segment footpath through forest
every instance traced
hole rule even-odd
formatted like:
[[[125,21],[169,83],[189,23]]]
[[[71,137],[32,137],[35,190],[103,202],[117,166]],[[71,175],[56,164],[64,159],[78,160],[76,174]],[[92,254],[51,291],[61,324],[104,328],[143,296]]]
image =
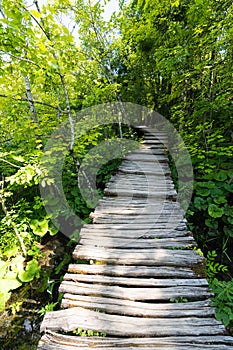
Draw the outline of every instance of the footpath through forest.
[[[172,229],[177,219],[182,217],[182,211],[176,199],[177,195],[171,177],[166,149],[166,135],[145,128],[145,138],[140,149],[133,151],[125,157],[117,173],[106,186],[104,198],[100,200],[92,216],[93,223],[84,225],[80,234],[80,240],[73,254],[74,260],[80,262],[71,264],[60,287],[60,292],[64,293],[62,301],[62,310],[47,313],[40,328],[43,334],[37,350],[119,349],[124,350],[136,349],[191,350],[216,349],[220,350],[233,349],[233,337],[228,336],[225,327],[213,317],[215,312],[211,304],[211,295],[204,273],[204,257],[195,249],[196,243],[187,228],[185,219],[181,219]]]

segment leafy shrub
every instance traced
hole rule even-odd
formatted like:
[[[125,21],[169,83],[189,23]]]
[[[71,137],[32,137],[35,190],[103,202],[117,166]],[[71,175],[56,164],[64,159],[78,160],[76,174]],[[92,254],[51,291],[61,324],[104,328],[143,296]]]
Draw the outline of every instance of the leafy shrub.
[[[233,328],[233,280],[227,281],[220,281],[217,279],[215,277],[211,283],[211,290],[215,293],[215,297],[212,303],[213,307],[214,305],[216,309],[216,317],[218,320],[223,322],[225,326],[227,326],[231,328]]]

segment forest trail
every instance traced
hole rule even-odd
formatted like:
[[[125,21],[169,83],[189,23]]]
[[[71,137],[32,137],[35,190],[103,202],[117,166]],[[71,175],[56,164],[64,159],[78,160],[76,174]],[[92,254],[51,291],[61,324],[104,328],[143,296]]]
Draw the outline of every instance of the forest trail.
[[[64,293],[62,301],[63,310],[46,313],[40,331],[44,333],[39,343],[38,350],[71,350],[102,349],[111,350],[117,348],[122,350],[141,349],[146,350],[153,349],[174,350],[233,349],[233,337],[228,336],[225,327],[214,318],[214,309],[211,305],[211,293],[204,275],[204,257],[194,249],[196,242],[187,228],[185,219],[179,220],[173,228],[177,218],[182,218],[182,211],[176,199],[177,195],[171,177],[166,149],[166,135],[145,129],[145,137],[140,149],[133,151],[125,157],[117,173],[106,186],[104,198],[100,200],[92,216],[93,224],[84,225],[80,234],[80,241],[73,254],[74,260],[81,260],[82,262],[70,264],[69,269],[60,287],[60,292]],[[80,335],[85,330],[88,336]]]

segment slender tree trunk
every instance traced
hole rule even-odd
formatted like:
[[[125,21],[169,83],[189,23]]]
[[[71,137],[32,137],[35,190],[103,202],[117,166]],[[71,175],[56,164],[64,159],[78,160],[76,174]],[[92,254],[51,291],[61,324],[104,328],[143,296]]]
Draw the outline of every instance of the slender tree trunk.
[[[25,75],[24,77],[26,89],[26,93],[28,102],[32,115],[33,119],[35,123],[38,123],[37,115],[34,103],[33,97],[31,91],[30,81],[28,77],[28,76]]]

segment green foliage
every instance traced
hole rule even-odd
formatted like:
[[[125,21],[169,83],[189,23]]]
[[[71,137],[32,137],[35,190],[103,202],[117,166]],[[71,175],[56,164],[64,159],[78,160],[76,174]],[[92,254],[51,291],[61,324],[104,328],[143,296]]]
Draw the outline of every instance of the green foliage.
[[[6,262],[2,260],[0,260],[0,311],[4,310],[6,303],[9,299],[11,295],[11,291],[21,286],[23,284],[18,280],[17,275],[18,277],[18,271],[23,269],[23,264],[24,260],[23,257],[19,257],[14,259],[13,258],[11,262]]]
[[[233,328],[233,280],[229,281],[220,281],[215,278],[211,283],[211,290],[215,293],[215,297],[212,303],[213,307],[214,305],[216,309],[216,318],[220,321],[221,321],[227,326],[231,328]]]
[[[40,316],[44,316],[47,312],[51,312],[54,311],[55,308],[58,304],[58,302],[52,302],[54,303],[49,303],[44,307],[41,308],[38,312],[38,313]]]
[[[39,278],[40,274],[40,269],[38,265],[38,263],[35,259],[28,262],[26,268],[22,271],[19,273],[18,278],[23,282],[28,282],[32,281],[35,277],[38,278]]]
[[[9,299],[12,291],[18,288],[22,285],[22,282],[28,282],[32,281],[35,277],[38,278],[39,276],[40,269],[36,260],[32,260],[26,263],[24,256],[17,255],[17,256],[8,261],[0,260],[0,311],[4,310],[6,303]]]
[[[188,302],[188,299],[184,298],[186,297],[181,296],[177,298],[170,298],[170,302],[173,303],[184,303]]]
[[[90,330],[85,330],[81,328],[77,328],[77,329],[73,331],[73,335],[74,334],[78,336],[90,337],[94,336],[101,337],[106,337],[106,333],[105,332],[101,332]]]
[[[216,251],[209,251],[207,255],[206,262],[206,275],[209,282],[212,283],[213,279],[217,277],[217,275],[221,272],[226,272],[228,271],[228,267],[219,263],[220,262],[216,262],[216,260],[218,257]]]
[[[227,258],[229,262],[231,258],[229,255],[229,245],[233,236],[231,226],[232,226],[233,210],[232,194],[233,190],[233,184],[231,181],[231,175],[232,171],[223,169],[225,170],[212,171],[202,176],[201,181],[197,180],[195,185],[194,200],[191,204],[189,214],[192,214],[190,218],[195,224],[195,228],[194,230],[201,245],[207,246],[209,240],[216,240],[217,248],[222,250],[222,259]]]

